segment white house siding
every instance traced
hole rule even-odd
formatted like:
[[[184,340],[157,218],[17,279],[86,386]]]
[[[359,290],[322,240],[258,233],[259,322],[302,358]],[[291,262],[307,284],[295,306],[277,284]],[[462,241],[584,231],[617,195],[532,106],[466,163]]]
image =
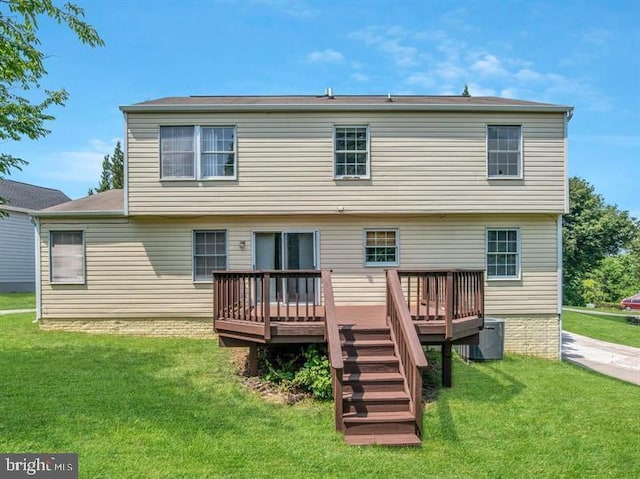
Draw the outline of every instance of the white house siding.
[[[224,229],[228,231],[228,269],[252,269],[252,231],[318,230],[320,239],[320,268],[333,270],[335,296],[338,304],[384,303],[385,293],[384,268],[363,267],[363,228],[398,228],[400,241],[400,268],[485,268],[485,228],[490,227],[518,227],[521,233],[522,278],[517,281],[490,281],[486,283],[486,315],[532,321],[542,319],[555,321],[555,332],[548,333],[548,322],[542,323],[547,334],[557,334],[557,292],[556,217],[552,215],[459,215],[363,216],[334,214],[330,216],[264,217],[210,217],[173,219],[161,218],[94,220],[62,220],[42,219],[42,317],[45,321],[59,319],[71,320],[112,319],[122,320],[199,318],[207,322],[212,316],[212,284],[192,282],[192,230],[197,229]],[[49,281],[48,231],[62,229],[85,230],[86,254],[86,285],[51,285]],[[529,322],[524,325],[535,330],[535,323]]]
[[[192,113],[188,114],[152,113],[128,113],[127,143],[128,151],[128,202],[130,215],[251,214],[299,214],[302,204],[306,214],[333,214],[340,206],[348,214],[425,213],[507,213],[527,212],[562,213],[565,207],[565,141],[564,115],[560,113],[495,113],[449,112],[319,113],[287,112],[283,113]],[[159,179],[159,126],[164,125],[236,125],[237,131],[238,179],[233,181],[176,181]],[[368,125],[370,133],[371,178],[367,180],[333,180],[333,129],[335,125]],[[522,124],[524,176],[522,180],[487,180],[486,128],[488,124]]]
[[[28,214],[19,212],[7,212],[8,216],[0,217],[0,292],[25,292],[34,291],[35,287],[35,240],[34,227]]]

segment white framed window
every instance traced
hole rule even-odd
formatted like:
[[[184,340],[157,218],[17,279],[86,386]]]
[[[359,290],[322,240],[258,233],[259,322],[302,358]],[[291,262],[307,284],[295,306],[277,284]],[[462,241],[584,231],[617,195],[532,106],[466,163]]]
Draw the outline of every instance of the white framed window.
[[[520,279],[520,231],[516,228],[488,228],[486,249],[487,259],[487,279]]]
[[[334,177],[338,179],[345,178],[369,178],[370,174],[369,133],[369,128],[366,126],[334,126]]]
[[[236,131],[235,126],[160,126],[160,179],[207,180],[231,180],[237,178]]]
[[[85,254],[84,235],[83,231],[50,231],[49,239],[50,259],[50,282],[53,284],[85,284]]]
[[[200,152],[201,161],[200,174],[201,178],[233,178],[236,176],[235,171],[235,151],[236,147],[235,140],[236,135],[234,127],[206,127],[202,126],[200,130],[201,143]]]
[[[522,129],[520,125],[487,125],[487,170],[489,178],[522,178]]]
[[[161,178],[195,178],[195,166],[194,162],[195,156],[195,127],[191,126],[162,126],[160,129],[160,150]]]
[[[399,252],[398,229],[365,229],[364,234],[364,253],[366,266],[397,266],[399,263]]]
[[[212,281],[212,271],[217,270],[223,270],[227,269],[227,232],[224,230],[217,230],[213,231],[193,231],[193,281]]]

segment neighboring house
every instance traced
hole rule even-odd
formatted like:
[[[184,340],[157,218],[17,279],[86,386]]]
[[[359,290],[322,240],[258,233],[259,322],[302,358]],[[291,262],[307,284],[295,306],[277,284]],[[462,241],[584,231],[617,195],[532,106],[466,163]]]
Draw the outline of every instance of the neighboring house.
[[[0,210],[6,214],[0,217],[0,292],[31,292],[35,290],[35,259],[36,253],[34,227],[30,217],[35,211],[68,201],[71,199],[60,191],[5,179],[0,179],[0,197],[7,202],[0,205]]]

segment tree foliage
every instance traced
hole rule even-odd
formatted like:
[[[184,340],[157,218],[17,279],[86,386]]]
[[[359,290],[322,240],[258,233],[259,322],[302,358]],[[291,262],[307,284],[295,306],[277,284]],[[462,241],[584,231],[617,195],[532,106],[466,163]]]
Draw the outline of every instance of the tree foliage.
[[[469,85],[465,84],[463,92],[462,91],[461,96],[466,97],[471,97],[471,95],[469,91],[468,86]]]
[[[620,210],[617,206],[607,204],[602,196],[596,193],[594,187],[584,179],[572,176],[569,181],[569,202],[570,212],[563,217],[563,257],[565,301],[571,304],[583,303],[585,286],[582,281],[589,279],[588,274],[598,268],[604,258],[617,255],[624,252],[626,248],[630,248],[634,239],[638,234],[639,223],[625,211]]]
[[[63,89],[54,90],[42,89],[40,81],[47,73],[44,64],[46,55],[41,49],[41,43],[38,36],[39,20],[48,17],[72,30],[81,42],[92,47],[102,46],[104,43],[94,28],[84,21],[84,10],[78,6],[68,2],[61,8],[54,5],[52,0],[0,0],[0,144],[7,140],[18,141],[23,138],[36,139],[46,136],[50,131],[46,128],[45,123],[55,118],[48,112],[49,107],[56,105],[64,106],[69,94]],[[0,151],[0,177],[8,174],[13,169],[19,169],[28,162],[24,160]],[[41,96],[40,100],[34,100],[34,90]]]
[[[102,164],[102,171],[98,187],[93,189],[89,189],[88,195],[113,189],[123,189],[124,171],[124,154],[119,141],[118,140],[115,147],[112,155],[105,155]]]

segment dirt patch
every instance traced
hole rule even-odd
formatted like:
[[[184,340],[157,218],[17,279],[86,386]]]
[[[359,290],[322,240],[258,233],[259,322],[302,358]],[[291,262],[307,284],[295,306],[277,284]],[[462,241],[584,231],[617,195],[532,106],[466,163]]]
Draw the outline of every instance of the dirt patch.
[[[267,401],[276,403],[292,405],[305,399],[310,398],[310,395],[302,392],[286,390],[280,385],[275,384],[269,381],[262,379],[260,371],[258,376],[250,376],[248,372],[249,371],[248,362],[248,348],[234,348],[231,355],[234,371],[239,377],[242,384],[249,389],[254,392]]]

